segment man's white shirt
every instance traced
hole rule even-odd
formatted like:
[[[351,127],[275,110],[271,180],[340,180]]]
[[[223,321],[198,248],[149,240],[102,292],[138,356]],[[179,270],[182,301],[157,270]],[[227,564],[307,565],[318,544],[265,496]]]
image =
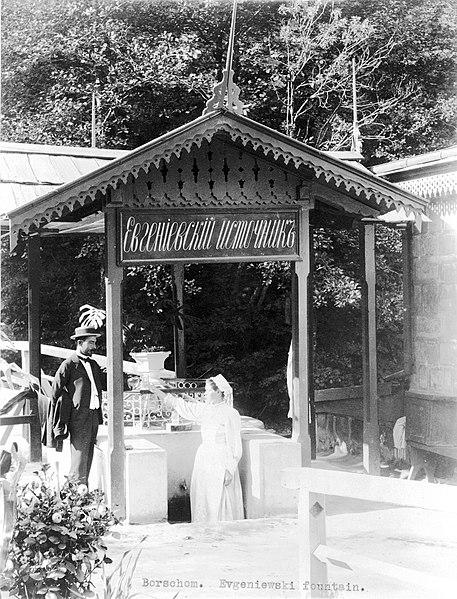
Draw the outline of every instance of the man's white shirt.
[[[91,396],[89,409],[99,409],[100,405],[97,387],[94,378],[90,362],[88,361],[88,357],[78,352],[76,352],[82,363],[89,377],[91,384]]]

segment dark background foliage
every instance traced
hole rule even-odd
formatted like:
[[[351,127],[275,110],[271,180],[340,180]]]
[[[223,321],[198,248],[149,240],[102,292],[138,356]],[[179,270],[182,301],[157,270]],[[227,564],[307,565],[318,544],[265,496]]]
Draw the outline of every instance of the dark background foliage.
[[[234,71],[249,117],[323,149],[349,149],[352,129],[351,60],[356,59],[360,123],[366,165],[437,149],[454,143],[457,106],[455,82],[457,9],[454,2],[441,0],[346,0],[306,3],[247,0],[239,5]],[[2,24],[2,136],[4,141],[89,146],[92,92],[97,94],[97,140],[99,147],[131,149],[199,116],[224,66],[232,3],[179,0],[4,0]],[[185,304],[188,376],[197,377],[221,371],[236,384],[236,400],[241,411],[277,423],[286,419],[288,401],[285,374],[290,335],[290,271],[288,263],[192,265],[186,266]],[[315,382],[318,389],[361,382],[358,232],[352,228],[314,228],[315,261]],[[69,347],[81,304],[104,307],[104,241],[91,237],[79,240],[43,239],[42,314],[43,342]],[[378,286],[378,343],[380,376],[400,369],[402,362],[402,299],[400,233],[379,228],[377,240]],[[145,266],[126,269],[123,322],[149,326],[156,342],[172,348],[172,323],[180,313],[173,301],[169,266]],[[2,320],[16,339],[27,339],[26,249],[18,246],[10,256],[5,239],[2,245]],[[51,372],[55,363],[44,365]]]

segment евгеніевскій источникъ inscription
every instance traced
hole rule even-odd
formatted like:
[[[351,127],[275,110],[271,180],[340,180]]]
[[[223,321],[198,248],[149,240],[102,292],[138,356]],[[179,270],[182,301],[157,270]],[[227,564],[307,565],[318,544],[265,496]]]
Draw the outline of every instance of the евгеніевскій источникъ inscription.
[[[298,254],[296,227],[297,213],[292,211],[262,214],[257,213],[204,215],[198,217],[187,215],[165,216],[154,213],[121,213],[121,262],[126,263],[139,261],[162,260],[178,260],[198,256],[203,259],[227,257],[263,257],[267,256],[292,258]]]

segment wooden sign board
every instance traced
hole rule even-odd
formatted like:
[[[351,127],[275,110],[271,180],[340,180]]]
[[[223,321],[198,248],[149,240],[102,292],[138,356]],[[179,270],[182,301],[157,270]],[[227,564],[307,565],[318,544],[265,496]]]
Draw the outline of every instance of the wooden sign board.
[[[121,211],[119,224],[120,236],[119,242],[120,254],[119,259],[121,265],[128,265],[158,262],[181,262],[294,260],[298,259],[298,210],[280,210],[261,213],[239,211],[235,213],[223,212],[192,214],[181,212],[168,213],[149,211]]]

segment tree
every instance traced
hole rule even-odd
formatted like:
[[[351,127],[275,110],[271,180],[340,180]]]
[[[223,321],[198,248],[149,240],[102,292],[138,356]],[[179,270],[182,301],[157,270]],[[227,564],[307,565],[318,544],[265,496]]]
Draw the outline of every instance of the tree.
[[[372,164],[443,148],[456,142],[457,104],[457,91],[455,80],[457,65],[457,4],[451,0],[387,0],[381,3],[374,0],[346,0],[340,4],[344,7],[343,14],[356,14],[363,18],[369,17],[374,24],[381,39],[390,37],[394,42],[392,50],[379,66],[382,73],[381,84],[377,84],[373,92],[382,97],[394,94],[398,88],[411,89],[414,93],[404,96],[394,109],[383,114],[379,120],[362,133],[367,141],[365,148]]]
[[[282,19],[277,36],[270,41],[270,55],[274,70],[272,84],[278,96],[284,103],[284,129],[286,134],[297,137],[318,148],[338,150],[350,147],[352,131],[352,62],[354,58],[359,89],[359,103],[364,108],[360,124],[370,124],[376,121],[379,115],[393,108],[401,100],[397,95],[383,101],[366,98],[365,90],[371,89],[381,63],[392,50],[393,40],[388,38],[380,47],[373,43],[376,37],[374,25],[367,19],[362,20],[357,17],[343,17],[341,9],[328,0],[319,0],[311,3],[295,0],[278,9]]]

